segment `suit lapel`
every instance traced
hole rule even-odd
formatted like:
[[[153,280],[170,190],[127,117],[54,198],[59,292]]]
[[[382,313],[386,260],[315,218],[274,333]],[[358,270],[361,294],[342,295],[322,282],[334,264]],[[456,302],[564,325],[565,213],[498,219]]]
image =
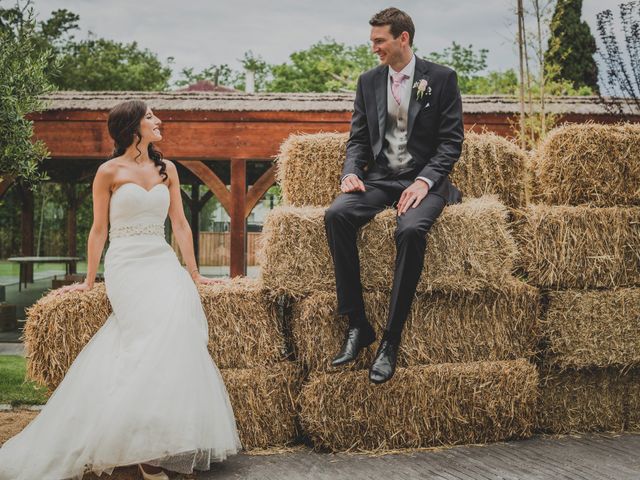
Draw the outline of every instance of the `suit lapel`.
[[[416,56],[416,61],[414,73],[414,77],[410,85],[411,89],[411,93],[410,102],[408,110],[408,115],[407,138],[411,137],[412,132],[415,121],[418,114],[425,103],[425,99],[429,97],[425,94],[419,101],[417,98],[417,89],[413,89],[413,85],[423,79],[429,81],[428,72],[428,63]]]
[[[377,110],[380,141],[385,137],[387,110],[387,95],[388,71],[388,67],[380,69],[375,79],[375,94]]]

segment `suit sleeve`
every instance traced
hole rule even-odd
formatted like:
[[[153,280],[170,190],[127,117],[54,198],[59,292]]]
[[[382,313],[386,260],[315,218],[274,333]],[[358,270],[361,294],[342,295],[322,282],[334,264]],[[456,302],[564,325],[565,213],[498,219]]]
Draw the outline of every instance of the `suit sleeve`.
[[[367,120],[364,95],[362,85],[362,75],[358,80],[350,133],[346,148],[346,158],[342,173],[341,179],[350,174],[355,174],[362,180],[364,176],[364,170],[372,156],[372,151]]]
[[[427,178],[437,184],[452,171],[454,164],[460,157],[464,135],[462,105],[461,95],[458,86],[456,73],[451,71],[440,94],[440,101],[441,109],[436,139],[437,145],[435,154],[420,172],[418,176]]]

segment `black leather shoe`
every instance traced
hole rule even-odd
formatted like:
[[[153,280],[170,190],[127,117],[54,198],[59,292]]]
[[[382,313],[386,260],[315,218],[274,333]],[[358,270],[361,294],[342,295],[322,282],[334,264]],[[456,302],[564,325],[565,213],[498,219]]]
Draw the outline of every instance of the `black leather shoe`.
[[[369,378],[371,382],[378,384],[384,383],[392,378],[395,372],[396,367],[397,355],[399,344],[387,340],[382,340],[370,369],[369,374]]]
[[[343,344],[340,351],[334,358],[330,364],[334,367],[340,366],[355,360],[359,352],[370,345],[375,341],[375,333],[370,325],[366,325],[364,326],[352,327],[348,328]]]

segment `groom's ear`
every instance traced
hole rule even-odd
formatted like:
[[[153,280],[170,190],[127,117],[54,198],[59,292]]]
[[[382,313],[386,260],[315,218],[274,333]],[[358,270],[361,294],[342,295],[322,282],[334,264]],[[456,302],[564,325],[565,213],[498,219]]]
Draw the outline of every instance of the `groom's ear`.
[[[402,44],[411,47],[410,40],[410,36],[408,32],[407,31],[403,31],[400,35],[400,37]]]

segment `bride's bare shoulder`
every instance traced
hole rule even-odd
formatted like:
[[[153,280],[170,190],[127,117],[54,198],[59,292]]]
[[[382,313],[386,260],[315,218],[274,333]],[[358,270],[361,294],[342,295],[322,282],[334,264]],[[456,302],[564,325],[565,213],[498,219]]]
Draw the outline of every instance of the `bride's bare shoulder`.
[[[113,158],[102,163],[98,168],[96,174],[96,180],[107,181],[111,181],[115,177],[117,172],[120,167],[120,163],[118,158]]]

